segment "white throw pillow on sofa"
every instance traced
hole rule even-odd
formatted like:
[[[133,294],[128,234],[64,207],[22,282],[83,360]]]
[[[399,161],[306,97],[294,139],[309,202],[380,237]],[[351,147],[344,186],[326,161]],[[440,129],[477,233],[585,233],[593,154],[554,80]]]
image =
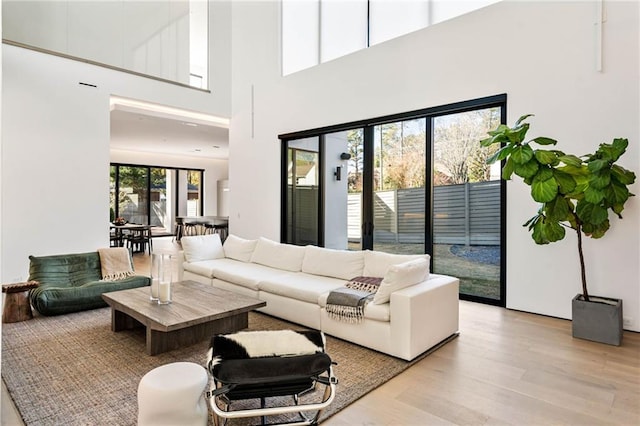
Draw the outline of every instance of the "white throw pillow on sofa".
[[[261,237],[258,240],[251,258],[251,262],[283,270],[295,272],[301,271],[302,263],[305,253],[305,247],[288,244],[284,244]]]
[[[414,260],[400,264],[390,266],[373,299],[372,304],[382,304],[389,302],[391,293],[399,290],[419,283],[426,280],[429,275],[429,261],[423,258]]]
[[[354,277],[361,276],[364,266],[364,253],[361,251],[356,251],[338,250],[318,247],[309,245],[304,249],[306,250],[302,265],[302,272],[312,274],[349,280]]]
[[[363,276],[374,277],[384,277],[389,267],[393,265],[399,264],[418,259],[426,259],[428,263],[431,257],[427,254],[408,255],[398,254],[394,254],[377,251],[366,250],[364,253],[364,267]]]
[[[254,250],[258,240],[248,240],[229,234],[223,245],[225,257],[245,262],[250,262]]]
[[[185,260],[190,263],[194,262],[224,258],[225,256],[220,238],[218,234],[212,234],[210,235],[186,236],[181,239],[181,242],[184,253]]]

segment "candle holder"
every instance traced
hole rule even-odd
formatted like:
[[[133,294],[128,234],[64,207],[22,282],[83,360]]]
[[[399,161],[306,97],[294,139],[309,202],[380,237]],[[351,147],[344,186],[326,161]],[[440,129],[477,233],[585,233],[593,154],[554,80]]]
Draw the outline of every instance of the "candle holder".
[[[150,300],[162,305],[171,303],[171,286],[173,279],[173,257],[171,254],[161,253],[153,253],[151,261],[151,279]]]

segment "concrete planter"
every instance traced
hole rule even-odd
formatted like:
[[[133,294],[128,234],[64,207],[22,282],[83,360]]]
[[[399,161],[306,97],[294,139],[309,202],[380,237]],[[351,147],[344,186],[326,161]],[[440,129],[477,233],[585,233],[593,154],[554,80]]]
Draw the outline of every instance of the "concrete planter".
[[[584,301],[582,295],[578,294],[572,299],[572,329],[573,337],[619,346],[622,342],[623,322],[623,317],[622,300],[591,296],[589,302]]]

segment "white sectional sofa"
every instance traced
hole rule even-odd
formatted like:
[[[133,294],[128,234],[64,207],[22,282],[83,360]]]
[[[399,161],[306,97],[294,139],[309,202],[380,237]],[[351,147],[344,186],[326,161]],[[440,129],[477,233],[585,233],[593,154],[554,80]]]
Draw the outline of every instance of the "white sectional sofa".
[[[374,251],[350,251],[284,244],[266,239],[248,240],[231,235],[221,244],[218,235],[182,237],[184,256],[182,276],[186,280],[193,280],[261,299],[267,303],[262,312],[315,329],[321,330],[328,334],[406,360],[410,360],[458,332],[458,294],[459,280],[453,277],[428,273],[429,255],[397,255]],[[351,279],[360,276],[384,278],[372,301],[365,306],[363,320],[357,324],[334,319],[325,310],[327,298],[332,290],[342,287]]]

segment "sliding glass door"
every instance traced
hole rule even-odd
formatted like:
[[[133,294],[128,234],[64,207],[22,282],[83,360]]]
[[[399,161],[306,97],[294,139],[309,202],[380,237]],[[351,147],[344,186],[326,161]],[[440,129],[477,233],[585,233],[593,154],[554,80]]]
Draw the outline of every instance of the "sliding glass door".
[[[139,165],[117,164],[110,164],[110,220],[112,221],[117,217],[122,217],[130,223],[148,224],[154,227],[156,234],[173,234],[176,216],[198,216],[203,214],[203,170],[191,170]]]
[[[318,226],[319,197],[319,170],[320,166],[319,151],[319,138],[310,138],[291,142],[287,150],[287,219],[288,229],[286,242],[299,245],[313,244],[318,245],[320,241]]]
[[[142,224],[148,224],[149,183],[150,175],[148,167],[122,166],[119,169],[119,202],[118,217],[124,217],[129,223]]]
[[[459,113],[435,116],[433,123],[433,272],[455,276],[460,279],[460,293],[468,296],[497,300],[501,298],[500,278],[501,250],[502,195],[499,162],[492,166],[486,164],[486,160],[497,148],[496,144],[489,148],[481,148],[478,141],[484,138],[488,131],[496,128],[501,123],[501,114],[499,106]]]
[[[493,97],[336,126],[330,128],[281,136],[284,142],[283,177],[286,186],[283,191],[282,241],[297,244],[315,244],[331,248],[357,250],[372,249],[389,253],[410,254],[426,253],[431,255],[433,272],[459,277],[461,281],[460,293],[463,298],[504,305],[504,279],[505,252],[504,219],[505,185],[499,176],[500,166],[487,166],[486,159],[495,151],[481,147],[479,142],[487,132],[506,120],[506,95]],[[319,172],[309,179],[310,169]]]
[[[425,214],[427,205],[425,189],[426,179],[426,118],[394,122],[375,126],[373,130],[374,135],[373,214],[373,249],[391,253],[413,254],[425,253]]]

